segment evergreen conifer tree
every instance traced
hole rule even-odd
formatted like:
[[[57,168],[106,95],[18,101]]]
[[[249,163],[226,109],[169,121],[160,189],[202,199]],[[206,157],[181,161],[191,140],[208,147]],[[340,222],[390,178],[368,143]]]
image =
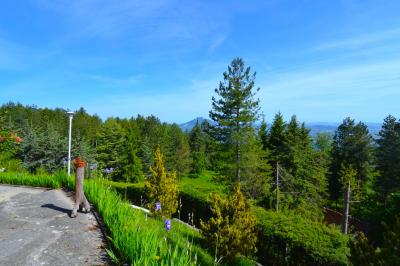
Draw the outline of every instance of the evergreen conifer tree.
[[[395,117],[389,115],[389,116],[385,118],[382,128],[379,133],[379,137],[376,141],[377,145],[378,145],[376,155],[377,153],[377,170],[379,171],[379,175],[376,181],[376,186],[378,191],[381,192],[383,202],[386,202],[386,199],[389,193],[400,190],[400,122],[396,121]]]
[[[271,152],[271,156],[272,164],[275,166],[277,162],[281,164],[286,164],[286,159],[288,152],[288,148],[286,130],[287,125],[286,124],[281,113],[279,111],[275,116],[269,132],[268,143],[268,147]]]
[[[222,258],[226,261],[232,260],[235,256],[240,255],[248,256],[253,254],[256,250],[256,246],[257,237],[255,228],[256,224],[256,219],[254,215],[250,210],[250,205],[242,193],[239,185],[236,185],[232,193],[226,198],[222,197],[218,194],[211,194],[210,201],[212,216],[208,221],[201,221],[201,228],[207,242],[214,247],[216,260],[218,261]]]
[[[109,169],[113,170],[105,177],[110,178],[117,180],[123,179],[123,170],[124,164],[123,162],[125,151],[124,145],[125,141],[125,135],[123,129],[119,123],[114,119],[109,119],[105,121],[97,135],[97,145],[96,149],[97,153],[97,160],[99,163],[99,168],[102,170]]]
[[[334,136],[334,140],[332,146],[332,160],[330,168],[329,189],[331,198],[336,200],[340,196],[342,185],[340,179],[340,169],[343,164],[352,165],[357,172],[356,180],[360,185],[362,189],[365,185],[373,176],[373,155],[372,138],[369,133],[366,125],[360,122],[357,125],[352,118],[346,118],[336,131]]]
[[[255,92],[260,89],[254,89],[255,73],[252,74],[250,67],[245,67],[244,61],[239,58],[235,58],[231,63],[227,71],[223,73],[224,80],[220,83],[219,88],[215,89],[218,98],[212,97],[212,109],[210,112],[210,118],[216,122],[214,134],[214,138],[216,138],[222,146],[224,164],[223,169],[225,175],[235,179],[240,182],[242,178],[242,172],[244,167],[248,162],[243,160],[245,153],[250,152],[247,148],[253,138],[254,131],[253,124],[258,118],[259,104],[259,100],[255,98]]]
[[[140,148],[139,140],[140,140],[139,130],[137,124],[131,120],[129,124],[125,134],[126,135],[124,156],[123,161],[123,179],[128,182],[138,182],[143,180],[144,176],[143,171],[143,167],[142,162],[139,156],[138,156]]]
[[[206,157],[205,153],[206,145],[205,134],[200,124],[197,122],[195,126],[191,131],[189,136],[190,146],[192,157],[192,172],[197,174],[201,174],[206,168]]]

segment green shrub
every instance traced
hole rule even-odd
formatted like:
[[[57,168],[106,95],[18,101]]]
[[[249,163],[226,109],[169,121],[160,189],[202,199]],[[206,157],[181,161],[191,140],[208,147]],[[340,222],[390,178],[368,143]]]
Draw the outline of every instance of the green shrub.
[[[337,229],[333,227],[325,225],[320,222],[303,217],[297,213],[268,211],[260,207],[253,207],[252,211],[256,214],[258,222],[256,227],[258,236],[257,247],[258,251],[256,254],[260,263],[267,265],[302,265],[306,264],[311,265],[343,265],[348,263],[346,256],[350,252],[347,247],[348,237],[344,235]],[[198,226],[200,225],[199,220],[208,220],[212,215],[209,204],[206,199],[208,194],[214,192],[223,192],[227,190],[223,185],[212,182],[212,177],[206,173],[196,178],[183,177],[180,181],[180,196],[182,200],[181,217],[186,220],[189,213],[194,213],[194,223]],[[138,206],[143,199],[144,191],[142,183],[132,184],[121,183],[105,181],[109,185],[115,187],[123,196],[126,187],[128,198]]]
[[[164,165],[164,161],[163,156],[159,147],[157,147],[154,157],[154,164],[150,167],[150,171],[151,175],[146,178],[144,185],[147,197],[149,201],[148,205],[151,210],[155,210],[155,206],[157,202],[161,203],[161,210],[156,212],[162,214],[162,216],[170,217],[176,212],[178,205],[178,187],[175,172],[167,172]]]
[[[257,254],[260,262],[270,265],[348,265],[347,256],[350,250],[347,248],[348,238],[337,229],[288,211],[282,212],[268,211],[259,207],[253,207],[253,211],[257,214],[258,222],[257,226],[259,240],[257,246],[258,250]]]
[[[255,231],[256,220],[254,215],[250,211],[250,205],[245,199],[240,189],[240,185],[237,185],[232,193],[226,199],[217,194],[212,194],[210,202],[212,213],[211,219],[206,222],[201,221],[202,232],[208,244],[212,246],[215,250],[215,257],[219,260],[222,258],[230,260],[240,255],[247,256],[254,254],[256,250],[255,243],[256,245],[257,237]]]

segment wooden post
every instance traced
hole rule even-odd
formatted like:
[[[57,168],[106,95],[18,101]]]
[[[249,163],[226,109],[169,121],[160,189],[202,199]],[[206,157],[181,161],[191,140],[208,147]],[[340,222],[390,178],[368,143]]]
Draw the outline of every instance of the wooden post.
[[[76,189],[75,202],[71,215],[72,219],[73,218],[77,216],[77,211],[82,207],[85,209],[86,213],[90,211],[91,207],[84,194],[83,186],[84,180],[84,171],[86,164],[85,162],[78,157],[75,160],[74,164],[76,168]]]

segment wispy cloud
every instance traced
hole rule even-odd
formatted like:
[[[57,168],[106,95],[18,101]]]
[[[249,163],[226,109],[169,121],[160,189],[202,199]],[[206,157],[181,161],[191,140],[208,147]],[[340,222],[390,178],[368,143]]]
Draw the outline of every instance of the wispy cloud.
[[[227,36],[223,35],[219,35],[221,36],[216,37],[212,43],[211,44],[209,48],[209,51],[212,53],[216,51],[214,50],[217,50],[224,42],[227,38]]]
[[[214,3],[203,4],[197,1],[193,1],[182,3],[178,1],[168,0],[133,1],[121,1],[117,2],[103,1],[85,0],[83,1],[40,1],[41,7],[58,12],[66,24],[67,31],[61,40],[64,42],[75,42],[87,39],[97,38],[109,40],[120,40],[123,38],[133,43],[137,43],[172,42],[176,44],[189,41],[194,43],[206,40],[218,32],[225,30],[228,14],[223,14],[217,13],[213,7],[220,4]]]
[[[132,92],[120,94],[113,94],[106,98],[99,97],[86,102],[86,106],[89,111],[96,113],[104,118],[118,115],[124,117],[135,116],[138,114],[145,115],[149,115],[153,114],[159,117],[163,121],[182,123],[192,119],[194,116],[202,116],[207,117],[211,106],[211,97],[217,81],[213,79],[208,80],[193,80],[185,89],[181,88],[172,91],[168,89],[163,93],[151,94],[141,91]]]
[[[325,68],[317,68],[301,71],[281,73],[273,78],[272,82],[263,82],[261,96],[265,111],[270,115],[280,110],[287,114],[296,113],[302,116],[307,120],[324,120],[338,121],[342,118],[349,115],[359,115],[359,119],[380,121],[387,114],[388,110],[396,110],[397,103],[388,103],[384,109],[374,109],[374,106],[380,106],[379,100],[400,98],[400,60],[388,60],[390,61],[373,62],[366,64],[356,63],[348,65],[338,65]]]
[[[349,37],[337,40],[335,40],[323,43],[313,48],[313,51],[324,51],[336,49],[350,49],[361,48],[367,46],[379,44],[385,44],[386,46],[387,42],[397,41],[397,44],[400,39],[400,28],[396,28],[394,29],[387,30],[376,32],[363,34]]]

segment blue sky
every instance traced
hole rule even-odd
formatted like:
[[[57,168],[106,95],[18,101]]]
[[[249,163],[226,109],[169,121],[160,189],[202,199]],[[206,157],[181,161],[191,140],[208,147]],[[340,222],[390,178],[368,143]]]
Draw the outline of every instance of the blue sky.
[[[211,98],[227,66],[234,57],[242,57],[257,73],[256,85],[262,89],[258,94],[266,119],[271,120],[274,114],[280,110],[288,119],[291,114],[296,114],[300,120],[310,122],[337,122],[348,116],[367,122],[380,122],[388,114],[400,117],[400,1],[354,1],[350,0],[324,1],[170,1],[166,0],[154,1],[106,1],[15,0],[2,2],[0,9],[0,103],[13,101],[45,107],[59,107],[76,109],[82,106],[90,113],[96,113],[103,118],[114,116],[126,117],[153,114],[165,121],[182,123],[198,116],[207,117],[211,106]]]

